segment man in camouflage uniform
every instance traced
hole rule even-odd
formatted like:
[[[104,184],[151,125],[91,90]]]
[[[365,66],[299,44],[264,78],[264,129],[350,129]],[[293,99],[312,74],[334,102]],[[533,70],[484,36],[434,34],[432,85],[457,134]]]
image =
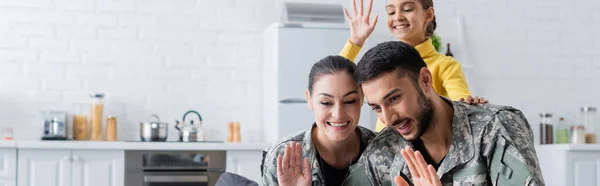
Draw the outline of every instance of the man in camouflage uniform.
[[[285,146],[290,144],[293,141],[301,144],[302,148],[302,160],[307,156],[311,165],[312,181],[312,186],[326,186],[324,176],[321,170],[321,166],[319,163],[316,150],[312,138],[312,129],[308,129],[308,130],[297,133],[284,138],[270,146],[263,154],[263,160],[261,168],[262,174],[261,185],[266,186],[274,186],[278,185],[277,168],[277,157],[284,154]],[[359,126],[355,129],[360,134],[361,144],[367,145],[371,139],[375,138],[375,134],[372,131],[361,126]],[[316,124],[313,124],[312,128],[316,128]]]
[[[529,124],[520,110],[507,106],[487,105],[471,105],[453,101],[436,94],[432,87],[432,76],[417,51],[408,44],[396,41],[382,43],[367,51],[359,63],[355,74],[370,105],[388,126],[372,140],[359,161],[352,169],[344,185],[395,185],[393,181],[395,176],[401,176],[410,183],[412,179],[408,167],[400,153],[400,149],[408,146],[421,152],[426,162],[436,169],[442,185],[545,185],[543,180],[533,142],[533,134]]]

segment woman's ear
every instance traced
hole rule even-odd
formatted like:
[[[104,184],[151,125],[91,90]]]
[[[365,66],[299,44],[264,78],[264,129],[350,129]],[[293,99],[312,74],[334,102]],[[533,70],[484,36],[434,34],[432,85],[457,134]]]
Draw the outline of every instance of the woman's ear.
[[[305,94],[308,105],[308,107],[312,110],[314,110],[312,99],[310,93],[310,92],[311,91],[307,90],[306,89]]]

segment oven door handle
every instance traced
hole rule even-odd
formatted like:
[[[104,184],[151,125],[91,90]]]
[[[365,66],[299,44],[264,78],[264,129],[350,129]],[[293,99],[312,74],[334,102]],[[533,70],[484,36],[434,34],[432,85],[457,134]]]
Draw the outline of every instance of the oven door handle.
[[[152,175],[150,176],[144,176],[144,182],[149,183],[149,182],[160,183],[172,183],[191,182],[208,182],[208,176],[192,176],[174,175],[164,176]]]

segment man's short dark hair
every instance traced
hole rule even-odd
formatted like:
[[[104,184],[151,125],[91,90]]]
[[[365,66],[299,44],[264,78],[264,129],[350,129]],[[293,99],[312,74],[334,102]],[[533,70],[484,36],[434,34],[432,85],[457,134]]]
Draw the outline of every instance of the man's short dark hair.
[[[355,76],[358,82],[361,83],[371,80],[385,73],[395,71],[402,77],[408,75],[416,82],[421,69],[426,66],[426,64],[421,57],[417,50],[412,46],[406,43],[399,41],[389,41],[381,43],[370,49],[366,52],[357,64],[357,68],[355,72]]]

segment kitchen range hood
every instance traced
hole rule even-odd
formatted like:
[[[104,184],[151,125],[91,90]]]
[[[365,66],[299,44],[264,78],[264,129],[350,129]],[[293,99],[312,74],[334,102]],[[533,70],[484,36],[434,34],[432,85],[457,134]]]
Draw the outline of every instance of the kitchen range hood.
[[[340,27],[345,28],[349,27],[345,24],[345,18],[343,10],[343,5],[338,3],[330,2],[321,2],[299,1],[284,1],[283,4],[281,22],[288,26],[307,27]]]

